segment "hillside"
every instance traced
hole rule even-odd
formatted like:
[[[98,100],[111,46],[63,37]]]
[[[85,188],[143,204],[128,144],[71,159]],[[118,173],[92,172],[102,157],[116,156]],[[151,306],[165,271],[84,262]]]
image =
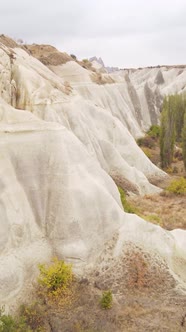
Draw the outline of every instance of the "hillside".
[[[168,231],[144,220],[136,215],[127,213],[123,210],[117,185],[121,187],[130,195],[148,195],[161,192],[160,188],[154,184],[165,179],[169,176],[152,163],[134,141],[151,125],[159,122],[161,102],[164,94],[184,91],[186,84],[186,69],[164,67],[160,68],[147,68],[140,70],[123,70],[107,74],[85,68],[65,53],[61,53],[50,46],[20,46],[5,36],[0,37],[0,117],[1,149],[0,170],[1,176],[0,215],[0,265],[0,304],[9,306],[13,310],[28,296],[38,272],[37,263],[48,262],[55,255],[72,263],[76,274],[90,279],[92,283],[97,282],[102,289],[112,288],[118,303],[120,298],[119,292],[128,289],[128,275],[135,282],[135,275],[141,270],[136,257],[148,268],[143,277],[143,291],[147,286],[154,293],[161,294],[162,289],[170,295],[182,293],[185,302],[186,274],[186,234],[184,230]],[[97,75],[98,83],[92,78],[93,74]]]

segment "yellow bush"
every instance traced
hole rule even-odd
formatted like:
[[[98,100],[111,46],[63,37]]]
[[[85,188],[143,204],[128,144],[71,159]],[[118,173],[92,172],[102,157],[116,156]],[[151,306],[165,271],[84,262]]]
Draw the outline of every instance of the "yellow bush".
[[[183,177],[178,178],[180,179],[173,180],[170,184],[166,189],[166,191],[171,192],[169,193],[180,194],[186,194],[186,179]]]
[[[72,266],[69,264],[67,264],[63,261],[58,260],[58,258],[54,258],[52,264],[48,265],[44,264],[40,264],[39,266],[40,274],[38,281],[41,286],[49,293],[51,293],[55,296],[61,292],[66,290],[72,281],[73,277],[72,270]]]

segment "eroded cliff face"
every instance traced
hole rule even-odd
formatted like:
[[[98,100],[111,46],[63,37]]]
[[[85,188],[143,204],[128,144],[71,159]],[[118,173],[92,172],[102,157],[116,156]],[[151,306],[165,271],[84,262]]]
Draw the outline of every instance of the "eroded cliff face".
[[[163,259],[170,274],[184,284],[185,249],[186,239],[185,232],[181,231],[182,242],[180,244],[178,233],[167,232],[159,227],[149,224],[136,216],[126,214],[122,208],[118,191],[113,179],[127,186],[127,191],[143,194],[160,190],[148,182],[148,177],[165,177],[164,173],[152,164],[138,147],[132,135],[136,136],[141,133],[144,125],[148,125],[148,121],[143,118],[140,95],[130,79],[122,78],[123,82],[103,85],[92,84],[90,71],[83,68],[75,62],[70,61],[65,64],[47,67],[24,50],[16,45],[8,47],[1,40],[0,47],[1,84],[0,95],[0,143],[1,147],[0,166],[0,189],[0,304],[21,301],[23,293],[37,273],[37,264],[42,261],[49,261],[51,257],[56,254],[60,257],[73,262],[76,270],[80,273],[85,273],[96,265],[105,264],[107,257],[99,261],[100,252],[104,251],[115,235],[114,241],[108,252],[111,262],[116,257],[123,259],[124,252],[128,245],[140,246],[151,255],[158,254],[160,258],[159,269],[160,273]]]

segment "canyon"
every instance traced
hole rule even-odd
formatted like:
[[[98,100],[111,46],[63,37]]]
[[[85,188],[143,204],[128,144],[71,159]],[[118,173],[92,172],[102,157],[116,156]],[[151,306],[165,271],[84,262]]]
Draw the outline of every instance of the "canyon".
[[[149,267],[143,276],[143,283],[154,291],[161,292],[162,287],[175,290],[185,296],[186,282],[186,231],[179,229],[169,231],[148,222],[136,215],[127,213],[123,210],[117,185],[123,188],[128,195],[148,195],[161,192],[158,183],[169,177],[166,173],[152,163],[136,143],[136,139],[144,135],[151,125],[159,123],[162,99],[165,95],[186,92],[186,66],[160,66],[149,68],[125,69],[109,72],[97,62],[80,62],[48,45],[19,45],[8,37],[0,35],[0,174],[0,300],[0,304],[13,308],[24,300],[38,274],[38,263],[49,262],[54,255],[73,264],[74,272],[79,276],[89,276],[95,281],[97,277],[100,285],[116,290],[127,287],[133,261],[141,271],[144,264]]]

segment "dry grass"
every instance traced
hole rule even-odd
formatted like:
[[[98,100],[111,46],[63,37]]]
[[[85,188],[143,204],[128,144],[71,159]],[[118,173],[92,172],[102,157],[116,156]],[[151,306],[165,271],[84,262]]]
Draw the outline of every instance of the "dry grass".
[[[173,194],[163,191],[162,193],[158,194],[141,196],[131,197],[128,198],[129,203],[130,203],[139,210],[139,215],[146,220],[159,225],[168,230],[172,230],[176,228],[186,229],[186,195],[179,195]],[[178,176],[173,175],[161,182],[161,187],[166,188],[170,184],[172,180],[178,178]]]
[[[107,84],[112,84],[116,82],[112,79],[112,77],[107,74],[108,75],[105,75],[99,72],[96,72],[91,75],[91,80],[95,83],[100,85]]]
[[[13,48],[18,47],[20,46],[12,39],[7,36],[6,36],[3,34],[1,34],[0,37],[0,43],[1,43],[7,47]]]
[[[136,207],[140,211],[140,215],[145,219],[155,224],[158,224],[164,228],[170,230],[177,228],[186,229],[186,196],[168,195],[156,194],[154,195],[146,195],[143,197],[137,196],[132,198],[128,198],[128,201]]]
[[[77,63],[85,69],[89,70],[93,72],[96,72],[96,69],[92,66],[92,62],[91,62],[87,59],[85,59],[81,61],[77,61]]]
[[[49,328],[47,331],[66,332],[122,332],[126,331],[137,332],[151,331],[156,332],[180,332],[185,331],[186,325],[184,317],[185,313],[184,308],[186,304],[186,300],[184,296],[177,295],[174,291],[161,294],[154,293],[150,295],[138,290],[134,292],[130,289],[127,291],[123,291],[119,294],[114,294],[114,298],[113,307],[109,310],[104,310],[100,308],[99,301],[102,292],[90,284],[84,284],[78,283],[76,290],[76,299],[71,305],[64,308],[62,310],[53,306],[49,306],[45,307],[46,311],[45,320],[45,326]]]
[[[48,45],[41,45],[34,44],[30,45],[26,45],[27,48],[33,57],[37,58],[40,61],[45,65],[48,66],[55,66],[67,63],[69,61],[74,61],[74,59],[66,53],[59,52],[55,47]]]

